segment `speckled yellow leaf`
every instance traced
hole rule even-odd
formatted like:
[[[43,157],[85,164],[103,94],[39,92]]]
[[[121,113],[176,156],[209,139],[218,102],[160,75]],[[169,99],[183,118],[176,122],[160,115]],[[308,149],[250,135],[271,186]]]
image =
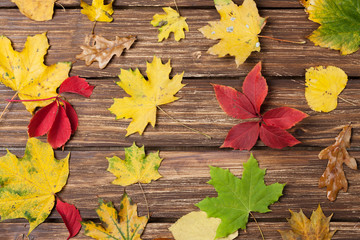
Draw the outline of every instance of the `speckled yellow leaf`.
[[[222,220],[218,218],[208,218],[206,213],[202,211],[198,211],[196,212],[192,212],[182,217],[173,224],[169,229],[172,233],[175,239],[176,240],[214,240],[216,236],[216,231]],[[237,231],[224,238],[216,238],[216,240],[232,240],[238,236],[238,231]]]
[[[93,0],[91,6],[82,0],[80,5],[83,9],[82,8],[81,13],[87,16],[88,16],[89,20],[92,21],[110,22],[114,19],[110,16],[114,13],[112,6],[113,1],[106,5],[104,5],[104,0]]]
[[[149,183],[153,180],[156,180],[162,177],[158,172],[158,167],[159,169],[162,160],[159,156],[159,152],[153,153],[146,156],[144,146],[140,147],[142,148],[137,147],[135,143],[130,147],[125,149],[125,159],[123,160],[116,156],[111,158],[107,158],[109,162],[109,166],[107,170],[112,173],[117,177],[112,183],[117,185],[126,186],[136,183]]]
[[[309,106],[312,110],[320,112],[329,112],[333,110],[337,107],[337,100],[338,96],[346,86],[348,78],[345,72],[339,68],[332,66],[325,67],[321,66],[317,67],[312,67],[306,70],[305,96]]]
[[[67,77],[71,67],[71,63],[67,62],[61,62],[48,66],[44,65],[44,56],[47,52],[49,46],[46,33],[43,33],[27,38],[24,49],[20,52],[14,50],[11,45],[11,41],[6,36],[0,36],[0,81],[8,87],[18,92],[18,95],[21,100],[38,99],[42,99],[56,96],[57,94],[56,90]],[[36,107],[42,107],[47,105],[54,100],[49,100],[47,101],[23,102],[29,112],[33,113]]]
[[[46,219],[50,213],[54,205],[55,199],[55,193],[61,191],[67,180],[69,172],[69,154],[66,158],[59,160],[55,159],[52,147],[48,143],[44,143],[34,138],[30,138],[27,143],[25,151],[24,157],[18,159],[17,157],[8,151],[6,155],[0,158],[0,212],[1,220],[20,218],[24,218],[28,220],[30,225],[29,233]]]
[[[13,2],[17,5],[21,13],[28,17],[29,18],[36,21],[42,21],[51,20],[53,15],[54,4],[56,0],[10,0]]]
[[[237,66],[241,65],[248,58],[252,51],[260,51],[260,45],[258,35],[261,31],[263,26],[265,25],[266,19],[259,16],[258,10],[254,1],[255,0],[244,0],[243,5],[238,6],[230,0],[215,0],[215,6],[221,17],[220,21],[213,21],[208,23],[210,24],[199,29],[205,37],[214,40],[220,40],[220,42],[208,49],[208,53],[222,57],[226,56],[228,54],[235,57],[235,59]]]
[[[184,28],[187,31],[189,31],[188,25],[187,25],[185,17],[181,17],[178,12],[170,7],[164,7],[163,10],[164,10],[166,14],[157,14],[153,16],[153,21],[152,19],[151,24],[155,27],[159,27],[158,41],[160,42],[168,38],[171,32],[173,32],[176,41],[180,41],[180,40],[185,38]]]
[[[100,219],[103,223],[103,225],[95,223],[91,221],[81,222],[86,235],[95,239],[103,240],[107,239],[136,240],[141,240],[140,237],[147,223],[148,219],[146,216],[138,217],[137,214],[137,205],[132,203],[130,199],[125,192],[122,198],[119,213],[113,206],[112,202],[105,202],[101,199],[99,199],[99,206],[96,211]]]
[[[112,113],[116,115],[116,119],[125,118],[127,119],[132,118],[132,120],[128,127],[126,136],[137,132],[141,135],[149,122],[154,127],[155,127],[157,106],[158,106],[172,102],[178,99],[174,95],[185,85],[181,83],[182,79],[184,73],[175,75],[172,80],[169,79],[169,75],[171,71],[170,60],[166,64],[162,64],[161,59],[155,56],[152,63],[147,63],[147,72],[148,81],[144,78],[138,69],[134,71],[121,69],[120,80],[117,84],[126,91],[125,92],[132,97],[114,98],[114,104],[109,109]]]

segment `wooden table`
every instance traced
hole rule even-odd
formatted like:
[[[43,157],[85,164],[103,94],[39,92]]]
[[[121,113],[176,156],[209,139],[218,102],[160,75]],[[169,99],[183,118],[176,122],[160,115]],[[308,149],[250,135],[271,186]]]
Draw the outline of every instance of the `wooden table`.
[[[118,36],[136,35],[138,39],[130,50],[119,58],[114,58],[104,70],[98,69],[97,63],[87,67],[82,60],[75,62],[70,75],[80,75],[97,87],[90,99],[70,95],[66,95],[79,115],[79,129],[65,147],[64,152],[56,151],[58,159],[71,151],[70,176],[67,184],[59,196],[67,202],[76,205],[85,220],[99,221],[94,209],[98,207],[98,197],[113,201],[118,207],[124,187],[110,184],[114,176],[106,171],[108,164],[106,158],[115,155],[123,157],[125,147],[129,147],[133,142],[145,146],[148,152],[160,150],[160,155],[164,160],[159,170],[164,178],[143,186],[150,204],[151,218],[142,237],[143,239],[172,238],[171,234],[167,228],[180,217],[198,209],[194,205],[207,196],[217,196],[212,186],[206,183],[210,178],[208,165],[231,169],[232,173],[240,177],[243,169],[242,164],[248,159],[250,152],[227,149],[219,149],[229,129],[240,121],[226,115],[219,106],[210,83],[222,84],[240,89],[245,76],[259,60],[263,63],[263,73],[269,85],[269,94],[263,106],[263,111],[282,106],[294,107],[311,115],[289,131],[303,144],[281,150],[270,149],[259,142],[252,150],[261,167],[267,169],[266,183],[288,183],[279,202],[271,205],[271,213],[255,215],[267,239],[281,239],[276,229],[288,229],[286,218],[290,217],[289,209],[298,212],[301,208],[307,216],[321,204],[326,217],[333,213],[331,228],[338,230],[333,239],[360,239],[360,195],[359,172],[344,167],[349,183],[348,193],[341,191],[335,203],[326,199],[326,189],[318,189],[318,181],[328,162],[316,159],[319,151],[332,143],[344,125],[352,121],[353,129],[352,145],[349,151],[355,158],[360,158],[360,80],[360,52],[342,57],[339,52],[314,46],[309,40],[305,45],[283,43],[261,38],[261,52],[252,54],[244,64],[237,68],[233,57],[218,58],[205,52],[216,42],[204,38],[198,30],[209,21],[219,19],[212,0],[176,0],[182,16],[186,17],[190,28],[185,40],[176,43],[172,38],[161,43],[157,41],[157,29],[150,24],[153,14],[162,13],[161,6],[174,6],[173,0],[119,0],[114,3],[114,23],[97,23],[95,33],[111,40]],[[211,141],[183,127],[161,112],[157,114],[156,128],[148,127],[142,137],[137,134],[124,138],[129,120],[118,120],[107,110],[113,102],[113,98],[124,97],[125,93],[115,84],[121,69],[138,68],[145,75],[146,61],[151,61],[154,55],[166,60],[171,59],[173,70],[172,75],[185,71],[183,82],[187,84],[177,95],[182,99],[162,107],[165,111],[175,118],[212,136]],[[53,20],[45,22],[34,22],[20,14],[15,5],[8,0],[2,0],[0,4],[0,33],[11,39],[16,50],[22,49],[27,36],[46,32],[51,46],[45,61],[47,65],[60,61],[75,61],[75,55],[81,52],[80,46],[94,24],[81,14],[78,0],[58,0],[66,8],[66,12],[57,4]],[[337,109],[329,113],[318,113],[309,109],[304,96],[304,79],[305,69],[319,65],[332,65],[342,68],[349,76],[349,81],[341,96],[356,103],[356,106],[340,100]],[[298,41],[304,40],[318,25],[308,20],[303,8],[296,0],[257,0],[260,16],[269,17],[262,35]],[[27,137],[27,126],[31,117],[23,105],[13,103],[0,122],[0,147],[3,156],[6,148],[19,156],[23,155]],[[53,211],[49,218],[31,233],[32,239],[66,239],[68,233],[58,213]],[[0,223],[0,239],[15,239],[18,235],[27,233],[29,225],[23,218]],[[125,187],[128,194],[138,206],[140,215],[146,215],[146,207],[139,185]],[[240,230],[238,239],[261,239],[260,234],[251,217],[246,232]],[[0,84],[0,110],[6,106],[4,99],[11,98],[14,92]],[[90,239],[81,231],[75,239]]]

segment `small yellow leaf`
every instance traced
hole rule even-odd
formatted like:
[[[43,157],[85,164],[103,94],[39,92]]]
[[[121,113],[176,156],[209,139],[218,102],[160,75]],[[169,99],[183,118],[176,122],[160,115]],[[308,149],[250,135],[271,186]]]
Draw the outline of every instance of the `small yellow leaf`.
[[[332,66],[325,67],[321,66],[317,67],[312,67],[306,70],[305,96],[309,106],[312,110],[320,112],[329,112],[333,110],[337,107],[337,100],[338,96],[346,86],[348,78],[345,72],[339,68]]]
[[[221,222],[221,219],[215,218],[208,218],[206,213],[202,211],[198,211],[196,212],[192,212],[182,217],[173,224],[169,229],[173,235],[176,240],[211,240],[215,239],[216,235],[216,231]],[[238,231],[237,231],[224,238],[218,238],[215,240],[232,240],[238,236]]]
[[[216,8],[220,15],[221,19],[220,21],[209,22],[209,25],[201,28],[199,30],[205,37],[214,40],[220,39],[220,42],[209,49],[208,53],[222,57],[226,56],[228,54],[235,57],[235,59],[237,66],[241,65],[248,58],[252,51],[260,51],[260,45],[258,35],[261,31],[266,19],[259,16],[258,10],[254,1],[255,0],[245,0],[241,6],[238,6],[231,1],[217,1],[215,0]]]
[[[53,15],[53,12],[54,4],[56,0],[10,0],[13,2],[17,5],[21,13],[28,17],[29,18],[36,21],[42,21],[51,20]]]
[[[144,149],[144,146],[139,149],[134,142],[131,147],[125,149],[125,160],[120,159],[119,157],[115,156],[111,158],[107,158],[109,162],[109,166],[107,170],[112,173],[118,178],[111,183],[118,185],[127,186],[136,183],[149,183],[153,180],[156,180],[162,177],[158,172],[158,167],[159,169],[162,160],[159,156],[159,152],[151,153],[146,156]]]
[[[56,90],[67,77],[71,67],[71,63],[67,62],[61,62],[48,66],[44,65],[44,55],[46,54],[49,47],[48,41],[45,33],[26,38],[27,40],[24,48],[20,53],[14,50],[11,45],[11,41],[6,36],[0,36],[0,81],[8,87],[18,92],[18,96],[22,100],[42,99],[56,96],[57,94]],[[45,101],[23,102],[29,112],[33,113],[36,107],[42,107],[47,105],[54,100]]]
[[[89,20],[91,21],[112,22],[113,18],[110,16],[114,13],[112,6],[113,1],[106,5],[104,5],[104,0],[93,0],[91,6],[82,0],[80,5],[83,9],[82,8],[81,13],[87,16],[88,16]]]
[[[96,211],[100,219],[104,223],[103,225],[94,223],[93,221],[81,222],[81,223],[85,231],[85,235],[99,240],[110,239],[133,240],[141,240],[140,237],[147,223],[148,219],[146,216],[138,217],[137,214],[137,205],[131,203],[131,199],[127,196],[126,191],[122,198],[119,213],[113,206],[112,202],[105,202],[101,199],[99,199],[99,206]]]
[[[152,63],[147,63],[147,72],[148,81],[143,77],[138,69],[134,71],[121,69],[120,81],[116,83],[128,93],[132,97],[114,98],[114,104],[109,109],[109,111],[116,115],[116,119],[125,118],[127,119],[132,118],[132,120],[128,127],[126,136],[137,132],[141,135],[149,122],[154,127],[155,127],[157,106],[172,102],[178,99],[174,95],[185,85],[181,83],[182,79],[184,73],[175,75],[172,80],[169,79],[169,75],[171,71],[170,60],[166,64],[162,64],[161,59],[155,56]]]
[[[59,160],[55,159],[52,147],[47,143],[43,143],[35,138],[30,138],[27,143],[25,151],[24,157],[19,159],[14,155],[8,151],[6,155],[0,158],[0,212],[1,220],[20,218],[26,218],[29,222],[30,226],[29,233],[46,219],[50,213],[54,205],[55,197],[55,193],[61,191],[67,180],[69,172],[69,154],[66,158]]]
[[[151,24],[155,27],[160,27],[159,29],[158,40],[160,42],[168,38],[171,32],[173,32],[175,37],[175,40],[178,41],[185,38],[184,28],[187,31],[189,31],[188,25],[187,25],[185,17],[181,17],[178,12],[170,7],[164,7],[163,10],[164,10],[166,14],[157,14],[153,16],[153,21],[152,19]]]

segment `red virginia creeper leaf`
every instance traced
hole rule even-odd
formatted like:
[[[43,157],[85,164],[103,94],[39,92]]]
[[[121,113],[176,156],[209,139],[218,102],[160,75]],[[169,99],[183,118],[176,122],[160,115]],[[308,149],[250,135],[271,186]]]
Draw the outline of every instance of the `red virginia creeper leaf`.
[[[272,148],[279,149],[281,149],[287,146],[293,146],[300,143],[298,140],[285,130],[275,126],[270,126],[263,124],[262,124],[260,128],[260,138],[263,142],[266,145]]]
[[[64,145],[69,139],[71,135],[71,125],[69,120],[63,107],[63,106],[59,105],[58,112],[54,122],[49,132],[48,133],[48,137],[47,139],[49,144],[55,149],[60,147]]]
[[[244,150],[250,150],[255,144],[258,138],[260,129],[259,122],[245,122],[234,126],[229,132],[221,148],[227,147],[231,147],[235,149]]]
[[[38,111],[36,113],[32,118],[28,126],[28,131],[29,137],[34,137],[41,136],[47,133],[52,126],[57,114],[58,105],[56,100],[50,104],[44,107]]]
[[[279,107],[281,108],[277,108],[267,111],[263,116],[263,121],[268,125],[275,126],[284,129],[288,129],[292,127],[297,123],[308,116],[307,114],[300,111],[299,110],[288,107]]]
[[[81,228],[81,223],[82,219],[78,209],[73,205],[63,202],[58,198],[57,197],[56,209],[57,211],[61,216],[69,232],[69,236],[67,240],[77,235]]]
[[[260,114],[260,108],[266,97],[268,93],[268,86],[266,82],[266,80],[261,74],[261,62],[259,62],[249,73],[246,77],[243,83],[243,92],[247,97],[250,101],[254,107],[257,114]]]
[[[218,101],[221,107],[229,116],[240,119],[245,119],[257,117],[256,113],[252,104],[248,98],[242,93],[233,88],[221,85],[212,84]]]
[[[68,78],[60,85],[59,94],[66,92],[76,93],[81,95],[85,97],[90,97],[91,93],[92,94],[94,87],[94,86],[89,85],[84,78],[80,78],[79,76],[73,76]]]
[[[75,110],[71,105],[69,102],[62,100],[63,104],[64,103],[66,114],[69,119],[71,126],[71,133],[74,134],[78,126],[78,118],[77,114]]]

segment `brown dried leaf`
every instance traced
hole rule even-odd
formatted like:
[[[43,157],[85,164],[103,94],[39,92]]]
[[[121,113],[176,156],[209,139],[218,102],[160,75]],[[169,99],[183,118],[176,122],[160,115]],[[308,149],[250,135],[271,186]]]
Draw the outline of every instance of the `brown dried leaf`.
[[[120,37],[116,36],[116,39],[113,41],[108,40],[103,37],[96,35],[92,35],[86,38],[85,43],[87,45],[81,45],[80,48],[84,50],[82,53],[76,56],[76,59],[85,60],[86,65],[88,66],[95,61],[99,61],[99,68],[102,69],[106,67],[108,63],[115,54],[119,58],[125,48],[128,50],[134,42],[136,40],[136,36]]]
[[[350,156],[346,149],[350,147],[351,129],[353,128],[349,125],[343,128],[339,135],[335,138],[336,142],[332,145],[322,150],[318,155],[319,159],[329,159],[328,164],[326,169],[319,181],[319,187],[321,188],[327,186],[327,198],[331,201],[335,201],[339,190],[344,189],[345,193],[348,189],[348,185],[343,168],[343,163],[345,163],[349,168],[357,170],[357,164],[355,158]]]

